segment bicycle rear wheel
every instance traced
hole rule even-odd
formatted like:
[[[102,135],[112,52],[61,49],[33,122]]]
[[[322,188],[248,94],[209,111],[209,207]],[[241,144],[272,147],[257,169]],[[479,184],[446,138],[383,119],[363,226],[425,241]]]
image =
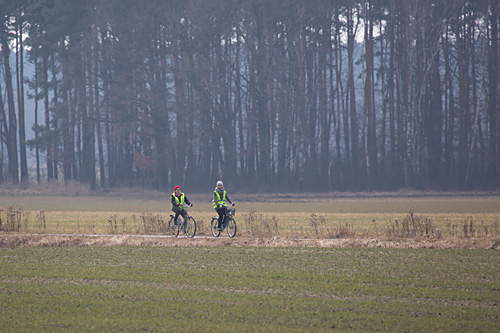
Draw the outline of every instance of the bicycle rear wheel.
[[[221,232],[221,231],[217,229],[216,228],[218,224],[218,219],[217,217],[213,217],[211,223],[211,231],[213,236],[218,238]]]
[[[172,237],[177,237],[179,233],[179,229],[178,225],[175,225],[174,222],[174,217],[171,217],[169,221],[169,227],[168,225],[169,232]]]
[[[190,216],[189,217],[186,221],[184,226],[184,230],[186,234],[187,237],[192,238],[195,236],[196,232],[196,222],[194,218]]]
[[[229,218],[227,226],[227,230],[228,236],[232,238],[235,237],[237,230],[236,223],[234,219],[233,218]]]

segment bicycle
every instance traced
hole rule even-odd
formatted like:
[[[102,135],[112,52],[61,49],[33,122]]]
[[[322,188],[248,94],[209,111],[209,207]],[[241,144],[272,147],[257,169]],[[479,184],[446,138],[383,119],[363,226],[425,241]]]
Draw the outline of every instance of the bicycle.
[[[235,214],[235,210],[234,208],[230,210],[229,210],[226,215],[222,224],[222,230],[217,229],[218,222],[218,218],[217,216],[212,218],[211,223],[211,231],[213,236],[215,237],[219,237],[222,231],[223,232],[227,227],[227,232],[229,237],[231,238],[235,237],[237,229],[236,223],[233,217]]]
[[[174,223],[174,219],[175,215],[170,215],[170,218],[168,226],[169,232],[172,237],[177,237],[181,229],[182,229],[188,238],[193,238],[196,233],[196,222],[194,218],[187,214],[184,220],[181,215],[178,216],[176,223]],[[179,222],[180,219],[183,222]]]

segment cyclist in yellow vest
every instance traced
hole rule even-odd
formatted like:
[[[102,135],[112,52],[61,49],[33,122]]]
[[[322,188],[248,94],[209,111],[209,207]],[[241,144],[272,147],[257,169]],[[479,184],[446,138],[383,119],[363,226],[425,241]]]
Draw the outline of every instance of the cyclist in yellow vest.
[[[174,191],[171,196],[172,210],[175,214],[174,223],[178,224],[177,223],[177,219],[180,214],[185,220],[187,213],[185,207],[186,205],[192,207],[193,205],[187,198],[185,194],[181,192],[181,187],[177,184],[174,189]]]
[[[227,210],[228,202],[230,205],[234,205],[224,188],[222,181],[218,181],[216,187],[214,191],[213,200],[213,206],[219,216],[218,220],[218,224],[217,228],[220,230],[226,214],[227,214]]]

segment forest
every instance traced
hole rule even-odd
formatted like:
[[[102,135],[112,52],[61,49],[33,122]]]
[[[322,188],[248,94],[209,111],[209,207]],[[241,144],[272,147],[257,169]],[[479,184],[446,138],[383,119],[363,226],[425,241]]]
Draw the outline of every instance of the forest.
[[[498,189],[500,184],[499,33],[499,0],[307,0],[170,0],[0,0],[0,182],[20,185],[75,182],[88,184],[89,188],[138,187],[169,191],[176,183],[192,191],[211,189],[219,179],[234,190],[253,192],[352,191],[395,190],[403,188],[442,190]],[[34,127],[26,127],[27,114],[34,118]],[[27,64],[34,68],[32,76],[24,74]],[[27,131],[34,132],[34,139],[27,139]],[[28,99],[34,101],[32,109],[26,107]]]

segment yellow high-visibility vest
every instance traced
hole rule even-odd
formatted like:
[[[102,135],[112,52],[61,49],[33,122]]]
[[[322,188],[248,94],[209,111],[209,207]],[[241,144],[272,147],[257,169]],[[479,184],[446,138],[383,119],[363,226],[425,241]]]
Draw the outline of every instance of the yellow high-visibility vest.
[[[186,209],[185,208],[185,194],[183,193],[182,192],[179,200],[179,197],[175,195],[175,191],[172,195],[174,196],[176,204],[180,204],[179,205],[178,207],[182,210]],[[174,205],[172,203],[172,209]]]
[[[214,191],[217,197],[217,201],[213,200],[213,207],[216,208],[217,208],[217,205],[227,206],[226,199],[226,191],[223,192],[223,196],[221,200],[219,193],[216,191]]]

